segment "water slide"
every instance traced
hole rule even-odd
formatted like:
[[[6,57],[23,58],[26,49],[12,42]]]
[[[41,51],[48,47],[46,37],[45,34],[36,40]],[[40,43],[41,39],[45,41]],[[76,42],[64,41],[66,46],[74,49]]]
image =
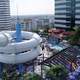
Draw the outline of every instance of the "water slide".
[[[42,40],[39,35],[35,33],[22,31],[21,33],[22,39],[22,41],[21,42],[17,42],[15,41],[16,37],[15,35],[15,31],[4,31],[0,32],[0,62],[9,64],[13,64],[22,63],[32,60],[37,57],[40,53],[41,51],[40,44]]]

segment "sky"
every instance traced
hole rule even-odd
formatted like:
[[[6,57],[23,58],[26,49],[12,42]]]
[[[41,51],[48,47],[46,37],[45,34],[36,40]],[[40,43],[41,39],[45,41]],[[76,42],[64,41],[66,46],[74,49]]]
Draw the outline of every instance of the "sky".
[[[16,14],[21,15],[40,15],[43,14],[41,15],[48,14],[54,14],[54,0],[10,0],[10,11],[11,15],[18,15]]]

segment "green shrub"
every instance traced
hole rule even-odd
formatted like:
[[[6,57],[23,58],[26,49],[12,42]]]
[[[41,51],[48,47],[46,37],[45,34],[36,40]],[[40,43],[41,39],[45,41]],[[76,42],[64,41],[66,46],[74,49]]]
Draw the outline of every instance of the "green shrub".
[[[64,66],[60,65],[56,65],[52,66],[49,70],[46,71],[46,77],[50,78],[52,80],[66,80],[66,78],[68,74],[68,72]]]
[[[37,75],[39,74],[33,73],[28,73],[24,75],[24,80],[42,80],[41,77],[42,76]]]
[[[80,39],[80,28],[77,28],[74,35],[69,38],[69,40],[70,44],[75,45],[77,45],[79,43]]]

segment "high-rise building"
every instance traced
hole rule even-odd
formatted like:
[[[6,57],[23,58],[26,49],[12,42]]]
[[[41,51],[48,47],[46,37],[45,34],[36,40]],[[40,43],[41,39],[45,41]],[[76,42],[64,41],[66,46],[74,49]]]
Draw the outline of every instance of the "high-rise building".
[[[33,31],[31,30],[35,31],[41,29],[43,29],[49,27],[50,28],[54,26],[54,16],[52,15],[36,15],[28,16],[30,15],[27,15],[23,16],[18,16],[19,17],[19,21],[22,27],[22,31],[23,30]],[[15,30],[15,26],[17,22],[17,17],[16,19],[17,16],[11,16],[11,23],[12,27],[11,25],[12,30]]]
[[[0,30],[9,30],[10,28],[10,7],[9,0],[0,0]]]
[[[75,3],[76,3],[75,8],[75,26],[80,26],[80,0],[76,0]]]
[[[80,0],[55,0],[55,27],[62,28],[69,28],[73,27],[77,25],[80,25]]]

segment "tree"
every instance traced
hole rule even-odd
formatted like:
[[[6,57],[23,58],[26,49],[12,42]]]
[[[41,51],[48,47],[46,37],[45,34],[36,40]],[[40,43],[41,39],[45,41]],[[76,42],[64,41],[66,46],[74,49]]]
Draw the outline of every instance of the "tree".
[[[68,77],[68,72],[64,66],[60,65],[55,65],[53,66],[49,69],[46,71],[46,77],[50,79],[51,80],[66,80],[67,75]]]
[[[28,74],[24,74],[24,80],[42,80],[41,77],[42,76],[37,75],[39,74],[33,73],[26,73]]]
[[[79,43],[80,41],[80,27],[79,27],[75,29],[75,34],[72,36],[71,36],[69,40],[70,44],[75,45]]]

